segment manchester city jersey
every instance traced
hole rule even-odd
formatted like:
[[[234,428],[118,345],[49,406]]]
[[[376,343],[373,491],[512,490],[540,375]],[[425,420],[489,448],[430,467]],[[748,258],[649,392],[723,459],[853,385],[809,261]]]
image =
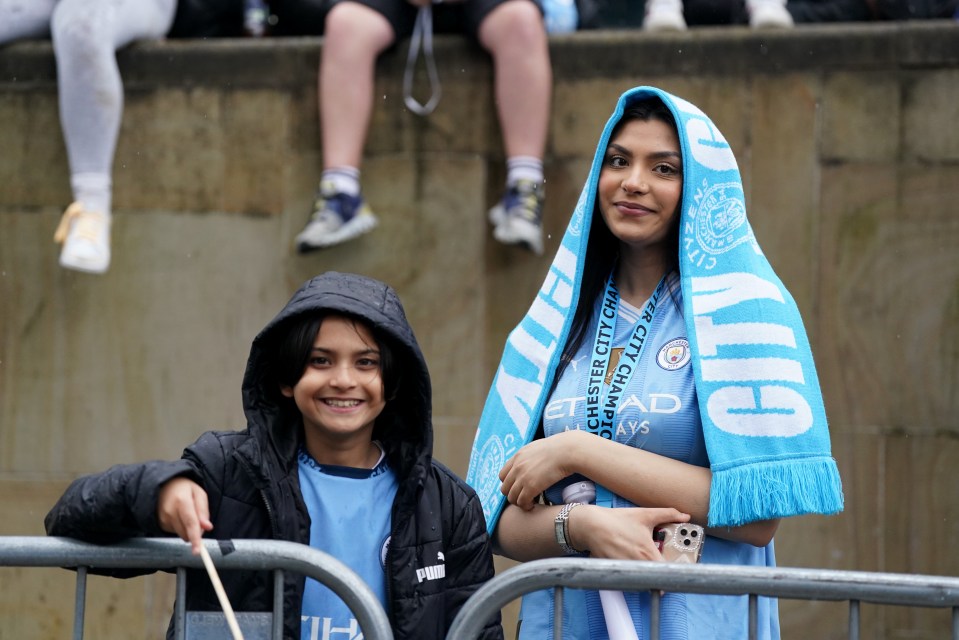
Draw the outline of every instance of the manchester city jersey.
[[[372,469],[360,469],[319,464],[302,449],[298,458],[300,488],[311,519],[310,546],[334,556],[355,571],[376,594],[381,604],[386,608],[386,587],[385,562],[391,528],[391,511],[397,488],[397,477],[384,458]],[[307,577],[301,609],[301,640],[355,640],[362,637],[358,622],[344,602],[329,588]]]
[[[635,372],[622,392],[612,428],[615,441],[698,466],[709,466],[700,417],[678,278],[674,273],[659,301]],[[725,596],[667,593],[662,599],[660,637],[664,640],[724,640],[748,637],[748,599],[744,596]],[[594,352],[593,342],[603,299],[599,299],[583,344],[564,371],[544,410],[544,432],[547,437],[571,429],[588,429],[586,398]],[[563,613],[564,640],[604,640],[608,639],[598,592],[566,589]],[[750,566],[775,566],[773,544],[759,547],[708,536],[700,562]],[[525,595],[521,607],[519,640],[553,640],[553,591],[545,590]],[[604,386],[599,396],[604,399],[618,361],[627,346],[642,311],[620,299]],[[625,597],[639,640],[648,638],[650,605],[647,593],[626,593]],[[777,603],[774,599],[758,598],[758,637],[763,640],[774,640],[779,637]],[[562,487],[583,478],[572,476],[545,491],[547,498],[554,504],[562,503]],[[615,508],[639,506],[613,494],[610,505]]]
[[[709,466],[698,409],[685,324],[681,311],[682,300],[677,278],[673,278],[658,303],[637,369],[621,395],[613,426],[613,437],[618,442],[699,466]],[[567,430],[587,428],[586,400],[589,378],[585,370],[593,359],[592,337],[596,332],[600,299],[582,345],[567,366],[544,410],[544,431],[547,436]],[[620,299],[612,343],[612,351],[605,373],[605,383],[599,395],[604,399],[619,360],[641,315],[641,311]],[[566,482],[546,492],[553,503],[562,503],[561,489]],[[615,497],[615,506],[631,506],[627,501]]]

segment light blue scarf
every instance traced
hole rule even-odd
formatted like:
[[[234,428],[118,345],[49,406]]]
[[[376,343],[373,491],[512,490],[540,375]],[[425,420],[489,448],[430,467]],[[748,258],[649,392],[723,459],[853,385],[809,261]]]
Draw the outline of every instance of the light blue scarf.
[[[811,513],[832,514],[843,510],[841,482],[831,451],[824,406],[808,340],[797,306],[761,252],[747,219],[741,177],[731,148],[710,119],[691,103],[652,87],[637,87],[622,95],[604,129],[587,180],[547,277],[525,317],[509,336],[476,432],[467,479],[480,495],[490,533],[494,529],[505,500],[500,491],[499,470],[514,453],[534,437],[576,308],[599,175],[611,133],[627,106],[643,98],[659,97],[671,111],[677,123],[684,170],[680,239],[680,268],[685,317],[705,440],[712,470],[709,526],[737,526],[751,521]]]

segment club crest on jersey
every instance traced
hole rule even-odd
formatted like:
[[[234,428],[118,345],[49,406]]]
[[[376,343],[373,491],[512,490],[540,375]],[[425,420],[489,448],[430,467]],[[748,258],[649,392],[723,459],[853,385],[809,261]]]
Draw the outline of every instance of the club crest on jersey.
[[[660,350],[657,355],[657,363],[661,368],[671,371],[681,368],[687,364],[690,360],[690,348],[688,340],[684,338],[679,338],[667,342]]]
[[[445,555],[441,552],[437,552],[437,563],[438,564],[417,569],[416,572],[418,583],[421,583],[425,580],[437,580],[445,578]]]

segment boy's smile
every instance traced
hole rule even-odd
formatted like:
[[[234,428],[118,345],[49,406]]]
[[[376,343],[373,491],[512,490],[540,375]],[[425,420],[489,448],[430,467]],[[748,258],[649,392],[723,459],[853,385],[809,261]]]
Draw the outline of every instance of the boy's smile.
[[[369,329],[361,323],[341,316],[328,316],[322,323],[314,341],[313,348],[304,372],[295,386],[280,389],[285,396],[293,398],[303,417],[307,449],[319,463],[361,467],[368,462],[374,422],[385,406],[384,387],[381,374],[380,355],[376,341]]]

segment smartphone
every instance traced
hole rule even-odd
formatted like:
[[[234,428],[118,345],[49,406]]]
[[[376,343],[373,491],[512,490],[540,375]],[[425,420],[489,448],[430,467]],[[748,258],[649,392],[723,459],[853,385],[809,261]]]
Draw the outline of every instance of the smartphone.
[[[687,563],[694,564],[699,562],[705,540],[705,535],[703,527],[694,524],[684,523],[671,523],[655,528],[653,538],[664,558],[668,562]]]

